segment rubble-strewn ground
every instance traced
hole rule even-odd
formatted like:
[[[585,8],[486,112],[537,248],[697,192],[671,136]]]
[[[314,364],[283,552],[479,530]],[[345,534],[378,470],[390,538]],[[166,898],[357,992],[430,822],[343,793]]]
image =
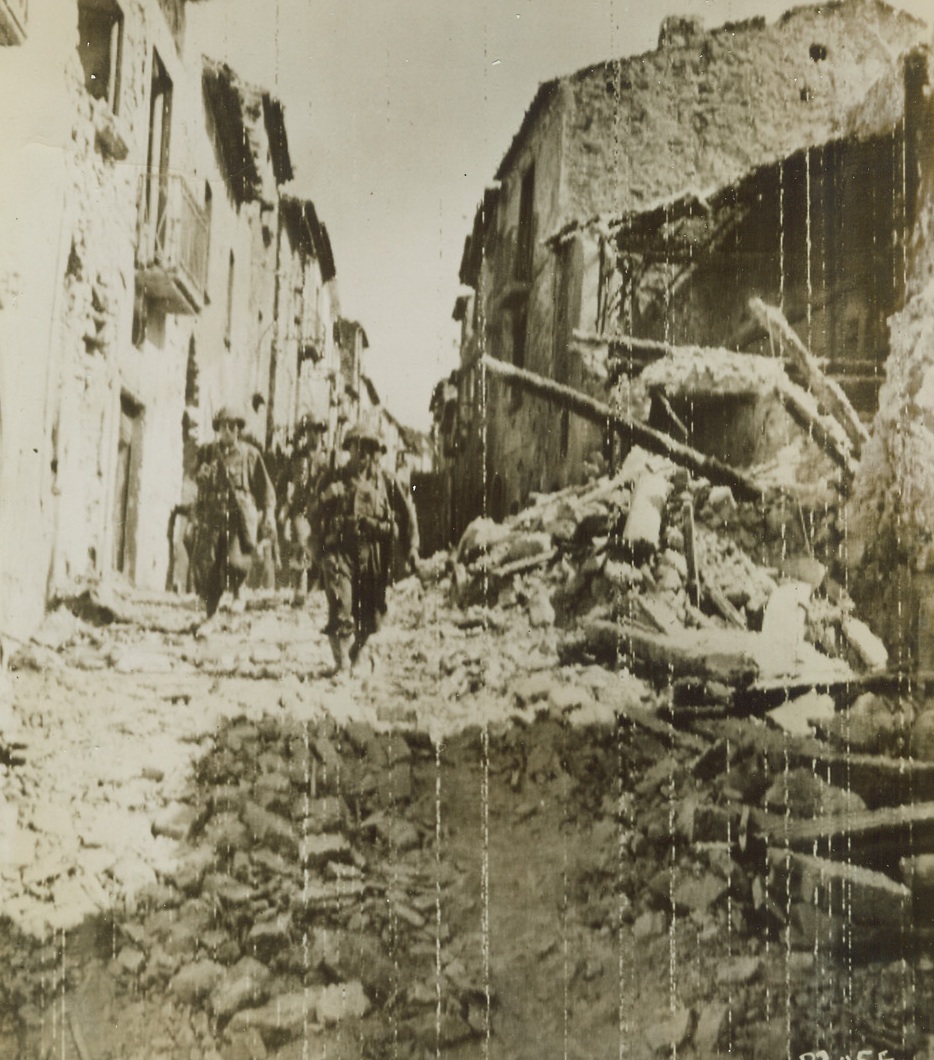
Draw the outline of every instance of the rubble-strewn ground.
[[[504,528],[477,523],[453,558],[437,557],[396,588],[372,673],[331,681],[321,597],[299,612],[278,596],[257,596],[203,640],[196,637],[193,600],[87,594],[52,612],[36,642],[18,651],[10,676],[20,734],[4,748],[0,1056],[32,1058],[473,1057],[795,1056],[819,1048],[917,1058],[934,1055],[934,961],[930,958],[930,893],[914,885],[898,857],[933,850],[925,802],[933,798],[931,726],[924,696],[856,689],[843,701],[799,685],[807,668],[857,680],[845,593],[831,585],[815,555],[791,562],[795,532],[832,551],[833,534],[793,508],[737,509],[728,496],[653,461],[649,466],[541,501]],[[622,545],[633,493],[644,473],[666,476],[672,486],[655,551]],[[716,607],[691,595],[682,510],[690,493]],[[870,848],[861,832],[814,832],[821,821],[861,821],[881,812],[895,815]],[[789,596],[788,621],[799,640],[768,631]],[[690,655],[691,637],[710,637],[724,648]],[[788,545],[782,564],[766,567],[771,540]],[[760,680],[739,672],[751,658]]]

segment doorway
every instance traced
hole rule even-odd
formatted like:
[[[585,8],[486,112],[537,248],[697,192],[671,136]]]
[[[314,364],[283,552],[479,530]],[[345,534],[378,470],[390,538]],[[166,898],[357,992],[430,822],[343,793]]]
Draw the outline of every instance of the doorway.
[[[113,568],[132,581],[135,576],[136,554],[136,537],[138,521],[139,483],[141,461],[143,408],[127,394],[121,394],[121,401],[114,506]]]

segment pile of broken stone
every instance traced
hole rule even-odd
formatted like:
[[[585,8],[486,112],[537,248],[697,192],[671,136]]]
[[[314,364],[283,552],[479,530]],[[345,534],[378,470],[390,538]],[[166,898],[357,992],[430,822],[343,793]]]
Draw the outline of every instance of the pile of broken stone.
[[[729,489],[695,478],[666,459],[635,449],[614,475],[534,499],[526,510],[502,524],[480,519],[467,528],[451,563],[453,590],[464,605],[524,610],[529,627],[554,622],[562,633],[558,653],[565,667],[597,664],[645,682],[657,694],[655,720],[670,724],[671,752],[638,787],[632,853],[678,848],[690,877],[680,889],[634,884],[635,916],[720,911],[725,918],[728,896],[745,929],[784,934],[794,948],[809,950],[821,938],[836,953],[884,955],[907,929],[919,931],[918,913],[934,898],[934,802],[934,714],[921,693],[909,694],[888,669],[888,653],[829,570],[836,543],[833,522],[826,512],[804,511],[793,496],[778,492],[758,502],[737,503]],[[639,712],[627,712],[639,729]]]
[[[117,923],[113,967],[130,989],[161,993],[208,1016],[216,1040],[260,1056],[312,1038],[324,1049],[329,1032],[357,1042],[359,1056],[365,1036],[372,1044],[373,1020],[364,1031],[361,1022],[374,1007],[384,1031],[435,1047],[474,1037],[482,1031],[472,1013],[483,992],[478,953],[436,923],[436,908],[458,877],[455,871],[437,862],[426,841],[434,830],[432,802],[417,801],[419,763],[434,767],[432,742],[416,733],[379,734],[366,723],[297,723],[267,716],[257,721],[238,718],[217,735],[212,751],[200,761],[191,796],[167,807],[153,822],[153,833],[179,842],[178,862],[139,895]],[[444,937],[444,962],[435,963],[440,930]]]

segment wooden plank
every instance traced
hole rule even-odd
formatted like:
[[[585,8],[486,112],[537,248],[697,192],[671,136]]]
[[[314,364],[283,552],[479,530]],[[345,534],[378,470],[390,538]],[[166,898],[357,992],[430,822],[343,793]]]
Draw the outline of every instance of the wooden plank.
[[[647,673],[662,685],[681,677],[693,677],[720,682],[727,685],[746,685],[754,678],[757,668],[753,653],[757,634],[747,631],[718,629],[700,630],[681,630],[675,635],[650,632],[631,625],[601,620],[586,621],[567,637],[560,650],[561,657],[570,660],[590,656],[602,661],[614,663],[622,660],[639,672]]]
[[[757,831],[765,837],[770,845],[787,848],[837,860],[852,860],[868,867],[884,868],[893,876],[897,874],[900,859],[914,854],[934,852],[934,801],[911,805],[890,807],[850,814],[829,815],[809,820],[792,820],[759,811],[753,811],[752,820]]]
[[[811,408],[804,392],[789,380],[776,391],[777,396],[788,413],[844,472],[849,482],[855,477],[857,462],[851,444],[845,434],[838,437],[832,426],[837,421],[831,421],[831,426],[817,413]]]
[[[684,540],[684,551],[688,572],[686,584],[686,590],[690,601],[695,607],[700,608],[704,583],[701,571],[701,561],[699,545],[696,533],[693,499],[688,496],[684,501],[682,512],[682,532]]]
[[[852,923],[875,924],[897,930],[906,924],[910,914],[911,889],[882,873],[844,861],[837,861],[773,848],[768,851],[770,896],[782,907],[788,901],[800,901],[846,917]]]
[[[767,329],[771,338],[777,334],[782,345],[782,350],[802,374],[809,390],[842,427],[854,450],[854,455],[858,458],[862,446],[868,439],[868,432],[840,386],[823,373],[817,360],[791,326],[779,308],[768,305],[755,296],[749,302],[750,310]]]
[[[705,597],[720,615],[736,628],[747,629],[747,622],[741,613],[734,607],[723,593],[715,586],[708,584],[703,588]]]
[[[813,769],[816,774],[833,785],[853,792],[861,797],[870,809],[914,802],[934,802],[934,763],[867,754],[857,754],[834,750],[817,740],[805,741],[790,740],[782,751],[766,751],[765,755],[770,771],[780,770],[785,767]]]
[[[480,368],[528,393],[575,413],[582,418],[623,436],[632,444],[637,444],[654,453],[662,455],[715,484],[730,486],[738,498],[744,500],[760,500],[765,492],[754,480],[715,458],[706,455],[641,422],[614,411],[609,406],[565,385],[484,354],[477,362]]]

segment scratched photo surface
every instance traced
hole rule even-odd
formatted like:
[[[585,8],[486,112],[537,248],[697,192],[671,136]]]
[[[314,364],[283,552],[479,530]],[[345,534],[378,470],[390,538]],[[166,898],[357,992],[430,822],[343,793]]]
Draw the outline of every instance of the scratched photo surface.
[[[0,0],[0,1060],[569,1060],[733,1057],[753,1060],[934,1060],[934,1],[634,0],[356,0]]]

